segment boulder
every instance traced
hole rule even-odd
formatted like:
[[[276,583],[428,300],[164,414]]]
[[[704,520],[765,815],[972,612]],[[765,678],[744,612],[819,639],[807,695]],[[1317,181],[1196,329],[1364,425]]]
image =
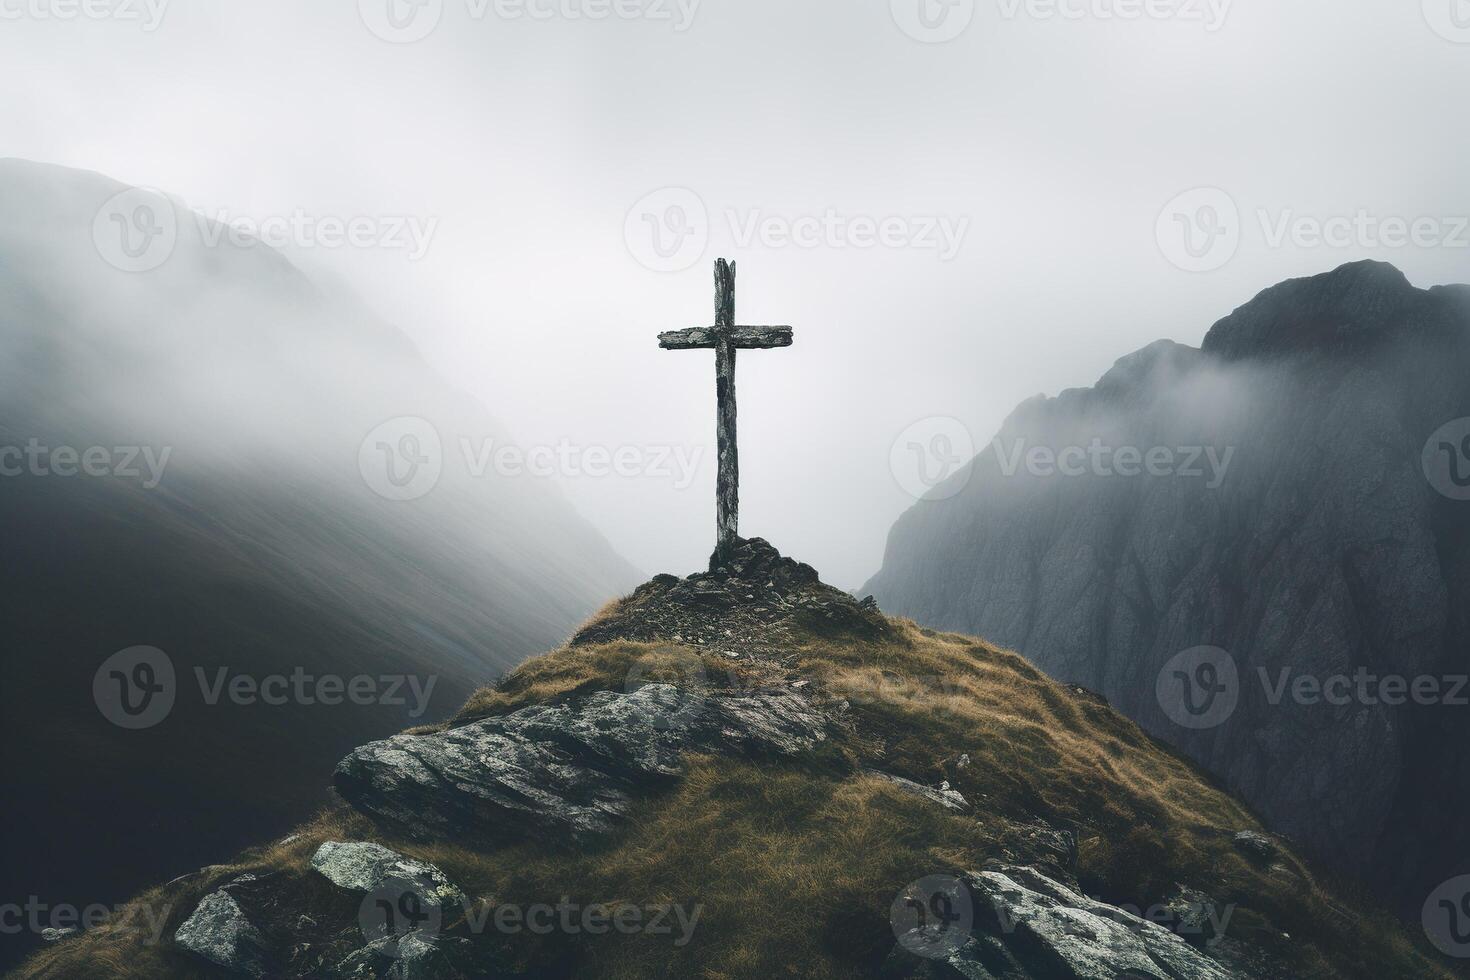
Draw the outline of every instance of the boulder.
[[[1242,975],[1197,950],[1170,931],[1119,908],[1083,896],[1029,867],[1005,865],[963,877],[974,899],[976,929],[999,941],[1025,972],[1020,976],[1061,980],[1115,980],[1120,977],[1159,980],[1240,980]]]
[[[327,842],[320,846],[311,859],[311,867],[341,889],[361,893],[370,893],[396,882],[408,882],[426,905],[440,908],[455,906],[462,907],[467,903],[464,894],[434,865],[405,856],[376,843],[366,842],[341,843]]]
[[[264,936],[249,919],[236,898],[226,887],[208,894],[191,915],[176,931],[174,941],[177,946],[231,972],[250,977],[266,977],[275,975]],[[244,876],[231,884],[254,880],[252,876]]]
[[[941,788],[932,788],[907,779],[877,770],[864,770],[867,775],[882,779],[893,784],[905,792],[928,800],[947,809],[962,812],[970,810],[970,805],[963,795],[957,791],[949,788],[947,783]]]
[[[346,958],[331,971],[332,980],[463,980],[480,974],[465,972],[465,967],[456,962],[455,947],[462,945],[464,940],[450,941],[436,935],[412,932],[400,937],[394,936],[374,941]]]
[[[338,765],[333,782],[343,798],[379,824],[417,840],[444,839],[491,846],[528,835],[552,839],[584,838],[610,832],[625,816],[636,796],[676,779],[682,773],[682,753],[692,751],[759,756],[792,756],[813,749],[826,738],[828,720],[795,691],[770,691],[741,696],[713,696],[664,684],[650,684],[630,693],[598,692],[575,704],[536,705],[433,735],[404,735],[358,748]]]
[[[1274,861],[1279,851],[1277,846],[1271,839],[1264,835],[1253,831],[1240,831],[1233,836],[1233,843],[1236,848],[1254,860],[1262,864],[1268,865]]]

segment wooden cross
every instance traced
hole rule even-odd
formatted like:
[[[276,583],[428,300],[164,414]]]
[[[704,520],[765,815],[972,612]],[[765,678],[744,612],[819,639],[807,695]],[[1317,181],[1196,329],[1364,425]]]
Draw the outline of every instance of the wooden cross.
[[[717,545],[710,564],[713,570],[732,554],[738,541],[738,492],[739,476],[735,382],[736,352],[741,349],[766,349],[788,347],[793,344],[793,329],[789,326],[735,326],[735,286],[736,266],[722,258],[715,263],[715,326],[660,333],[660,348],[668,350],[714,349],[716,354],[717,433],[718,447],[717,508]]]

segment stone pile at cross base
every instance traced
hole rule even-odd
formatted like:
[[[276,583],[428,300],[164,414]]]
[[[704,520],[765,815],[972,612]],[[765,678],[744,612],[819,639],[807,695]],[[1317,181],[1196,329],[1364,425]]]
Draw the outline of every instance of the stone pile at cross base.
[[[821,582],[815,568],[783,556],[763,538],[740,539],[731,553],[710,571],[683,578],[661,574],[637,589],[608,615],[586,626],[572,638],[573,647],[622,640],[684,644],[735,657],[779,658],[789,649],[794,633],[878,638],[892,629],[871,598],[861,600]]]

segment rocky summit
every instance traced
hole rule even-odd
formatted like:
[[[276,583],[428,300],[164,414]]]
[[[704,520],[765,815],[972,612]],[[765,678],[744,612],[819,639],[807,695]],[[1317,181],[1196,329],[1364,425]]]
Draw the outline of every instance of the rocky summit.
[[[1087,691],[1054,683],[1020,656],[964,635],[934,633],[821,583],[818,574],[758,539],[742,542],[719,568],[683,579],[663,575],[610,605],[563,646],[529,661],[473,697],[454,720],[359,746],[332,774],[338,803],[288,837],[142,894],[105,924],[59,940],[26,963],[19,976],[215,977],[458,980],[486,977],[866,977],[902,980],[1206,980],[1448,977],[1425,944],[1376,910],[1339,896],[1241,804]]]
[[[888,626],[871,597],[860,602],[848,594],[822,583],[815,568],[783,556],[764,539],[742,539],[728,557],[715,563],[710,572],[682,578],[663,574],[642,586],[607,615],[582,628],[571,642],[576,646],[620,640],[658,641],[688,644],[732,656],[781,657],[790,652],[795,634],[817,632],[873,637],[881,636]]]

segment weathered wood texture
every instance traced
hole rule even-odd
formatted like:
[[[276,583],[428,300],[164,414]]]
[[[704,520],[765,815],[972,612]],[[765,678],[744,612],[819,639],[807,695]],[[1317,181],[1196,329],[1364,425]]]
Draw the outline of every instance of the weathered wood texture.
[[[739,466],[737,433],[736,362],[737,351],[730,336],[734,328],[735,308],[735,265],[719,258],[715,268],[716,292],[716,330],[718,337],[716,349],[717,427],[718,469],[717,482],[717,542],[712,567],[723,563],[733,552],[738,538]]]
[[[717,567],[732,554],[738,541],[739,478],[736,387],[736,351],[744,349],[767,349],[789,347],[794,343],[793,329],[788,326],[735,326],[735,264],[719,258],[715,265],[715,326],[706,328],[696,328],[660,333],[660,347],[667,350],[713,349],[716,353],[717,429],[718,451],[717,498],[717,543],[710,567]]]
[[[793,345],[793,329],[788,326],[741,326],[722,331],[717,328],[700,327],[661,333],[659,339],[660,346],[667,350],[715,349],[722,337],[727,338],[734,349],[767,349],[788,347]]]

